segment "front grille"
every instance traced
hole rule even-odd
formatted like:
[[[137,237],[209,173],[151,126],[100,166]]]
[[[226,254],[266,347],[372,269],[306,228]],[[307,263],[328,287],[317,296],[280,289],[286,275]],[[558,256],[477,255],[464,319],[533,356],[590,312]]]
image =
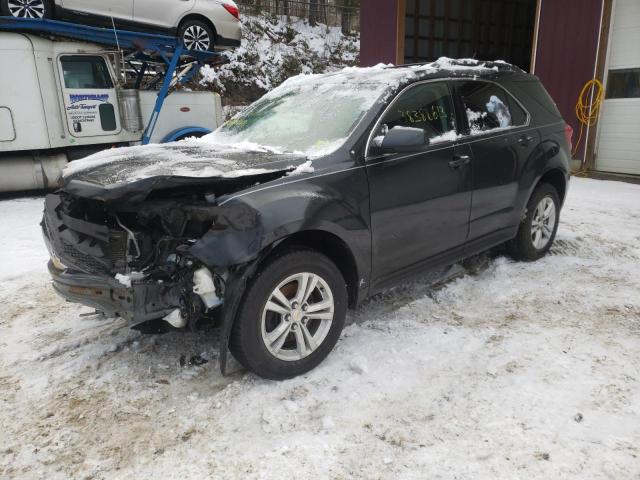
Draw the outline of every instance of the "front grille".
[[[126,255],[127,241],[126,232],[112,229],[107,227],[106,213],[103,223],[98,224],[70,216],[65,207],[69,199],[63,203],[60,194],[51,194],[46,197],[43,228],[53,251],[65,265],[84,272],[92,274],[111,276],[114,272],[124,271],[127,261]]]
[[[102,275],[109,275],[110,273],[107,266],[93,257],[80,251],[68,242],[61,239],[62,251],[57,254],[62,259],[63,263],[67,264],[87,273]]]

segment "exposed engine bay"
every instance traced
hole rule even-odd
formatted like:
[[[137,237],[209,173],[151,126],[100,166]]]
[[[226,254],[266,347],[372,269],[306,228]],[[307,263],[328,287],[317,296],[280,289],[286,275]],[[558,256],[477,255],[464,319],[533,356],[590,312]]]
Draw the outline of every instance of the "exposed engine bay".
[[[162,318],[175,327],[182,328],[192,324],[223,303],[226,281],[237,265],[245,263],[254,256],[250,245],[260,245],[260,228],[256,212],[243,204],[223,207],[217,205],[217,193],[224,194],[256,183],[256,177],[242,177],[216,183],[216,191],[202,181],[186,186],[153,191],[142,201],[108,201],[78,196],[62,191],[47,196],[42,225],[52,258],[52,267],[58,273],[53,286],[67,298],[73,300],[74,296],[102,312],[121,316],[133,322]],[[70,285],[62,292],[65,273],[81,273],[104,282],[103,287]]]

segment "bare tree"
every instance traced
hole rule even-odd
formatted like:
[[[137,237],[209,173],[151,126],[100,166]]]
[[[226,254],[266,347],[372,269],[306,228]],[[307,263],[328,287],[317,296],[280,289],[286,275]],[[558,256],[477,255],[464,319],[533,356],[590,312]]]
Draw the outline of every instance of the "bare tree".
[[[317,25],[318,13],[318,0],[310,0],[309,3],[309,13],[308,20],[309,18],[309,23],[312,27]]]
[[[340,6],[341,20],[341,30],[343,34],[347,35],[351,33],[352,23],[352,19],[356,12],[359,7],[359,0],[343,0]]]

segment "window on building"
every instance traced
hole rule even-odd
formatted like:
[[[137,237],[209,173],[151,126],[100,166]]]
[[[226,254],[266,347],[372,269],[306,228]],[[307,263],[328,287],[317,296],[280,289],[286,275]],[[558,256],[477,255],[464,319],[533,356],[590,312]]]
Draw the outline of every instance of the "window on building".
[[[458,93],[463,101],[471,134],[475,134],[496,129],[522,125],[526,123],[527,115],[520,105],[502,88],[495,84],[481,81],[465,81],[456,83]]]
[[[610,70],[608,76],[607,82],[606,97],[608,99],[625,98],[640,98],[640,68],[635,68],[629,69]]]
[[[449,89],[446,83],[442,82],[419,84],[407,90],[393,103],[391,108],[385,115],[382,122],[384,130],[389,130],[397,126],[422,129],[425,133],[425,138],[431,143],[435,143],[455,139],[456,127],[454,109]]]
[[[97,56],[73,55],[75,56],[63,56],[60,61],[62,66],[64,79],[65,87],[71,89],[110,89],[114,88],[104,57]]]

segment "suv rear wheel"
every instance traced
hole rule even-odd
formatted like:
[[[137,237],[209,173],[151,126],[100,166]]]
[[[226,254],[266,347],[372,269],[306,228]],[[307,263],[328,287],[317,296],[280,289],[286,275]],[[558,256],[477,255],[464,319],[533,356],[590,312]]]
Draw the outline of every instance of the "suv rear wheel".
[[[516,236],[509,245],[512,256],[520,260],[531,261],[539,259],[547,253],[551,247],[555,238],[559,222],[560,204],[558,193],[552,185],[542,182],[534,191],[527,205],[526,213]]]
[[[212,28],[204,22],[197,20],[185,20],[179,30],[179,37],[187,49],[198,51],[214,51],[215,41],[215,34]]]
[[[0,10],[2,14],[19,18],[35,19],[52,18],[52,12],[51,5],[48,0],[0,0]]]
[[[309,250],[296,250],[275,257],[267,262],[257,273],[246,292],[233,327],[230,345],[231,351],[244,367],[265,378],[280,380],[295,377],[314,368],[329,354],[337,342],[344,325],[347,306],[347,292],[344,279],[336,266],[325,255]]]

